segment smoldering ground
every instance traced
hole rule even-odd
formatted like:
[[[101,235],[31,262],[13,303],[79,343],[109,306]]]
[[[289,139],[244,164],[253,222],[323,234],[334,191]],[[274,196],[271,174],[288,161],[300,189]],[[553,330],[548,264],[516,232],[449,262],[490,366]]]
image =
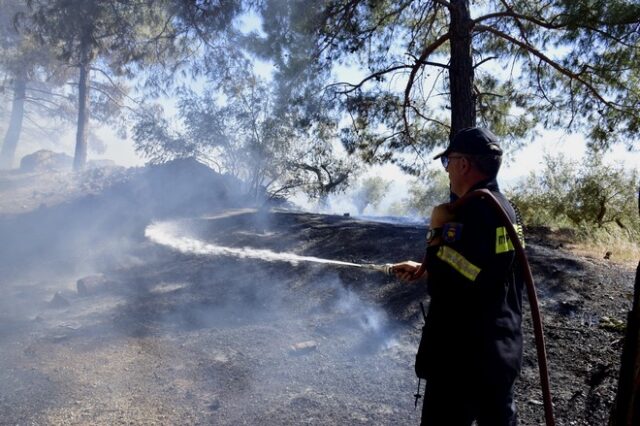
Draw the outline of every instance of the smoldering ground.
[[[3,258],[5,292],[1,332],[0,413],[11,423],[36,423],[111,424],[120,422],[184,424],[289,423],[387,423],[398,417],[415,424],[416,415],[411,409],[412,370],[406,368],[417,336],[401,333],[400,320],[389,315],[378,296],[372,297],[362,289],[383,288],[390,283],[384,275],[298,261],[287,262],[182,251],[143,238],[148,223],[174,223],[172,230],[213,245],[294,253],[360,262],[380,262],[386,249],[362,241],[363,252],[352,251],[346,244],[373,231],[358,229],[356,221],[339,217],[246,211],[210,214],[198,219],[178,219],[171,207],[179,204],[164,193],[155,210],[118,191],[91,197],[60,206],[42,207],[24,215],[3,217],[3,236],[16,244],[17,250]],[[90,294],[78,294],[76,279],[98,272],[103,278]],[[208,202],[209,212],[219,211],[224,204],[220,199]]]
[[[285,253],[359,263],[381,263],[422,257],[424,226],[367,222],[348,217],[281,211],[240,210],[241,202],[225,207],[218,176],[187,192],[189,174],[163,173],[161,167],[154,172],[171,178],[150,183],[130,177],[122,184],[131,191],[126,198],[118,191],[105,189],[64,205],[49,205],[0,219],[2,235],[0,323],[0,423],[28,424],[418,424],[419,411],[413,409],[414,378],[412,365],[422,323],[417,302],[428,301],[424,285],[407,285],[382,274],[351,268],[305,262],[266,261],[258,258],[199,254],[154,243],[143,235],[149,224],[174,224],[171,232],[212,246]],[[529,231],[527,248],[538,287],[546,330],[554,402],[558,424],[604,425],[615,390],[621,334],[613,325],[628,309],[633,272],[598,259],[582,259],[558,248],[549,233]],[[543,418],[533,342],[528,310],[525,314],[525,362],[516,397],[522,424],[538,424]],[[77,292],[76,281],[87,274],[102,274],[88,285],[87,293]],[[180,203],[187,203],[181,216]]]

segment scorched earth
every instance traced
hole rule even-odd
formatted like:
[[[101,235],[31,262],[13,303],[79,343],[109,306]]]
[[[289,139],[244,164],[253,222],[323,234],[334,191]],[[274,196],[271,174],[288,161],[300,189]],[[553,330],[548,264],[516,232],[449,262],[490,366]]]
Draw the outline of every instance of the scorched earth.
[[[207,246],[286,253],[357,263],[383,263],[422,258],[425,225],[375,222],[337,215],[319,215],[274,208],[248,209],[245,201],[230,196],[229,182],[191,161],[144,169],[88,171],[80,188],[76,184],[78,177],[63,173],[33,174],[5,173],[0,178],[2,196],[0,277],[3,295],[0,301],[0,424],[372,424],[419,425],[420,405],[414,410],[417,381],[413,373],[413,361],[422,323],[418,302],[429,303],[424,285],[402,283],[383,274],[346,266],[189,251],[144,237],[149,225]],[[556,418],[559,425],[605,425],[617,381],[622,333],[619,326],[629,308],[634,272],[631,266],[597,258],[579,257],[560,247],[564,236],[544,229],[529,229],[527,249],[538,290],[546,334]],[[533,339],[527,306],[525,364],[516,390],[521,425],[539,425],[544,421]],[[194,185],[203,192],[168,201],[166,195]]]

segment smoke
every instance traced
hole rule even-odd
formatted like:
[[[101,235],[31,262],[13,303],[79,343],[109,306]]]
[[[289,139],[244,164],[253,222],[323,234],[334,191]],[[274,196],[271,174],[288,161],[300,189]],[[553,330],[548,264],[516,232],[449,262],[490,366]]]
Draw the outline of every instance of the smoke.
[[[214,424],[255,423],[284,424],[329,412],[338,423],[350,423],[350,414],[376,403],[374,386],[398,402],[413,383],[405,364],[390,362],[390,354],[404,353],[396,343],[402,331],[372,290],[388,280],[384,275],[356,269],[351,262],[382,260],[381,254],[347,253],[351,246],[339,220],[298,213],[235,209],[234,200],[224,196],[223,179],[196,178],[183,170],[197,165],[186,163],[136,171],[66,203],[36,208],[25,214],[0,218],[3,245],[0,263],[3,293],[0,333],[0,413],[14,422],[110,424],[124,420],[135,423],[180,422]],[[76,280],[86,274],[103,273],[93,292],[83,295],[76,292]],[[380,418],[384,424],[395,412],[389,409]],[[347,408],[335,402],[354,400]],[[15,383],[19,383],[20,392],[12,392]]]
[[[273,276],[273,270],[264,271],[260,264],[253,263],[254,259],[266,264],[274,262],[284,262],[305,271],[305,264],[319,269],[321,280],[313,279],[314,286],[329,292],[313,295],[307,304],[310,311],[319,311],[313,303],[324,306],[327,310],[318,312],[322,315],[343,318],[348,329],[356,330],[370,351],[389,347],[395,343],[391,336],[391,327],[386,314],[382,309],[363,301],[356,292],[349,290],[335,274],[334,266],[360,266],[352,263],[282,252],[245,247],[239,248],[226,247],[204,241],[193,234],[196,227],[185,222],[173,221],[153,223],[146,228],[145,235],[152,241],[184,254],[205,257],[217,263],[224,263],[230,260],[235,265],[242,263],[248,264],[254,276]],[[310,284],[303,282],[310,279],[293,271],[293,275],[284,279],[263,281],[259,287],[249,289],[246,285],[240,286],[253,296],[258,292],[262,295],[257,298],[269,303],[271,314],[278,316],[286,315],[297,316],[284,300],[291,298],[290,290],[282,286],[282,280],[298,287],[305,288]],[[210,318],[204,321],[212,326],[237,308],[230,306],[219,307],[225,314],[212,316],[211,310],[207,308]],[[239,281],[237,276],[230,278],[226,272],[218,271],[214,276],[226,276],[225,281]],[[256,308],[251,301],[242,296],[244,306],[248,306],[254,313]],[[345,330],[339,327],[332,333],[344,334]],[[264,294],[264,288],[268,288],[268,293]],[[273,268],[283,269],[274,264]],[[239,291],[236,287],[232,292]]]
[[[191,235],[194,231],[190,228],[186,222],[172,221],[151,223],[145,230],[145,236],[155,243],[168,247],[180,253],[213,258],[230,257],[235,258],[237,262],[257,260],[268,263],[275,262],[285,262],[297,267],[306,262],[313,264],[326,265],[327,269],[336,266],[360,266],[352,263],[320,258],[311,256],[301,256],[297,254],[245,247],[239,248],[226,247],[206,242]],[[357,328],[360,335],[365,336],[368,346],[382,348],[391,346],[394,342],[391,336],[389,321],[386,314],[383,310],[363,301],[354,291],[348,290],[338,277],[333,274],[328,278],[324,279],[315,285],[327,289],[333,293],[325,314],[339,315],[349,319],[351,328]],[[280,313],[290,311],[286,304],[280,301],[288,297],[281,285],[275,282],[264,283],[268,286],[270,294],[268,299],[271,306],[275,306]],[[208,320],[204,321],[213,325],[217,320]],[[273,299],[275,293],[280,293],[281,297]],[[322,297],[318,299],[318,303],[323,303]],[[228,313],[228,307],[224,307],[225,313]],[[264,276],[261,270],[257,275]]]
[[[397,343],[393,335],[393,328],[386,313],[382,309],[364,301],[354,292],[346,288],[342,282],[338,281],[334,283],[337,294],[337,300],[335,304],[336,312],[353,319],[359,328],[361,338],[363,339],[361,347],[366,345],[372,350],[385,349],[393,346]]]
[[[306,198],[303,194],[297,194],[290,200],[305,211],[336,215],[346,215],[376,222],[399,224],[424,225],[427,219],[407,206],[408,198],[410,194],[409,189],[413,180],[394,165],[389,165],[369,167],[366,173],[357,181],[352,183],[345,191],[331,194],[324,200],[314,200]],[[382,184],[379,192],[364,190],[365,182],[372,179],[380,179]]]

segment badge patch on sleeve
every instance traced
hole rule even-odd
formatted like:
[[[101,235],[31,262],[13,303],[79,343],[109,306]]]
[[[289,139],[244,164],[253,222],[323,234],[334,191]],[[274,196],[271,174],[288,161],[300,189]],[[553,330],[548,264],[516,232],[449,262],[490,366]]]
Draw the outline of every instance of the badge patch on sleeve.
[[[463,226],[464,225],[460,223],[451,222],[447,223],[443,226],[442,234],[443,240],[447,243],[452,243],[456,241],[460,240]]]

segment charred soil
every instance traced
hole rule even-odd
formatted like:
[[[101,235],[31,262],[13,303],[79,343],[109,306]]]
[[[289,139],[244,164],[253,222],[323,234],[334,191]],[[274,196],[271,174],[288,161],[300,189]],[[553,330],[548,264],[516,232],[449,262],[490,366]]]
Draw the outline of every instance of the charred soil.
[[[419,410],[414,410],[415,380],[413,362],[422,324],[418,302],[429,301],[423,284],[405,284],[379,273],[354,268],[304,262],[268,262],[259,259],[180,252],[144,239],[144,228],[152,221],[172,221],[173,227],[206,244],[237,248],[259,249],[359,263],[382,263],[422,258],[424,226],[363,221],[355,218],[285,211],[225,210],[213,206],[208,214],[201,209],[189,218],[143,216],[127,224],[126,232],[105,234],[102,240],[81,241],[74,245],[52,231],[29,252],[27,242],[21,246],[23,257],[0,262],[3,296],[0,306],[0,424],[419,424]],[[630,306],[634,269],[601,259],[579,257],[557,246],[546,230],[528,230],[527,251],[537,286],[544,322],[556,418],[559,425],[605,425],[617,383],[624,320]],[[527,303],[525,363],[516,391],[521,425],[538,425],[544,422],[535,350]],[[24,213],[1,219],[0,229],[16,233],[30,224]],[[79,293],[76,281],[87,275],[100,274],[87,280]],[[75,225],[81,228],[97,224],[90,222]]]

